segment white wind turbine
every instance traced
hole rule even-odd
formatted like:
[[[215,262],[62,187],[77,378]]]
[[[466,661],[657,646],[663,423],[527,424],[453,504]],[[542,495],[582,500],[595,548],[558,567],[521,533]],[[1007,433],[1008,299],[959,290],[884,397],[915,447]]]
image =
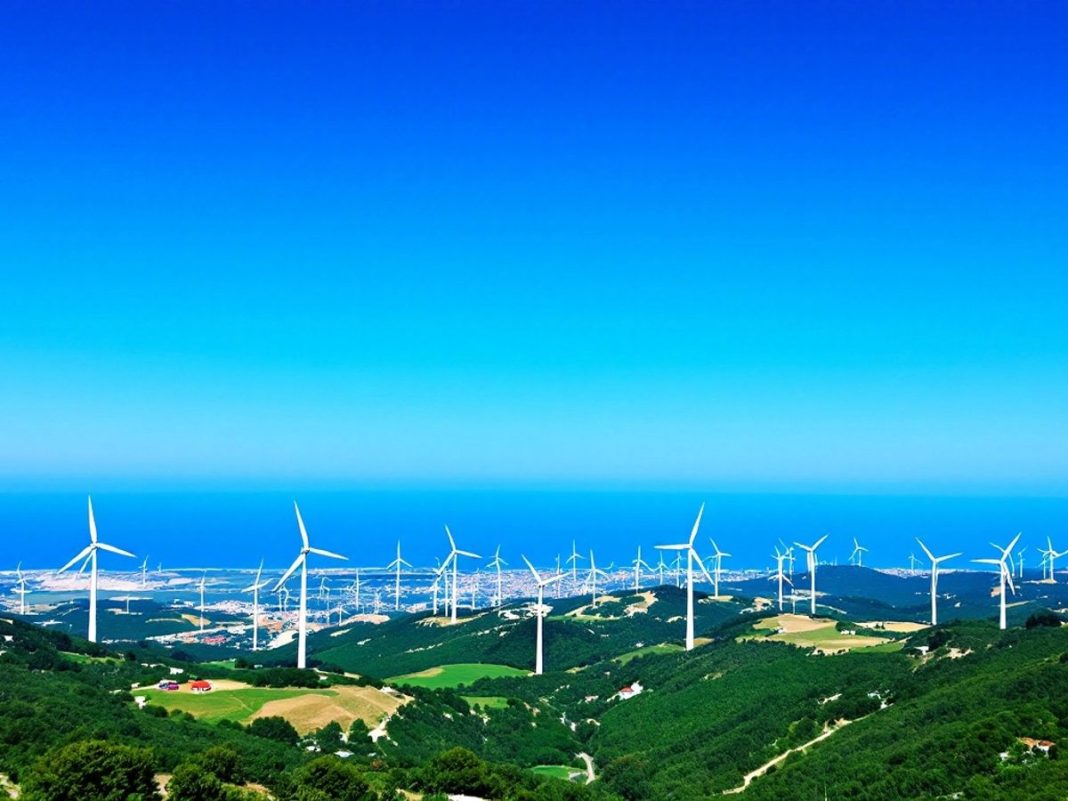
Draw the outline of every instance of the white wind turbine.
[[[26,605],[25,596],[30,592],[26,586],[26,581],[21,569],[21,562],[19,562],[16,569],[17,583],[14,592],[20,596],[20,615],[26,615]]]
[[[555,573],[562,578],[564,577],[561,567],[561,555],[557,554],[555,561]],[[558,600],[561,596],[561,592],[562,582],[557,582],[555,588],[555,595]]]
[[[663,554],[660,552],[658,564],[656,568],[658,572],[658,582],[659,586],[664,586],[664,577],[667,566],[664,561]]]
[[[401,571],[403,567],[409,567],[413,566],[402,558],[400,540],[397,541],[396,559],[387,566],[387,570],[391,569],[395,569],[395,603],[394,608],[397,612],[400,608]]]
[[[815,554],[819,546],[827,539],[829,535],[825,535],[816,541],[813,545],[809,546],[796,542],[795,545],[806,551],[807,565],[810,575],[810,591],[811,595],[810,602],[811,615],[816,615],[816,574],[817,562]]]
[[[781,612],[783,608],[784,588],[784,582],[789,583],[792,589],[793,585],[791,579],[783,573],[783,567],[784,563],[788,558],[787,554],[776,547],[774,557],[777,563],[777,570],[776,575],[770,577],[770,580],[777,580],[778,584],[778,608]]]
[[[295,560],[275,585],[276,590],[280,589],[299,567],[300,568],[301,582],[298,621],[298,640],[297,669],[306,669],[307,603],[307,559],[310,554],[346,561],[347,557],[331,552],[311,547],[306,529],[297,504],[294,500],[294,508],[302,543],[301,549]]]
[[[354,606],[358,614],[362,609],[361,595],[360,586],[360,573],[359,568],[356,568],[354,580],[350,588],[354,601]]]
[[[205,597],[205,591],[206,571],[202,576],[202,577],[198,585],[200,600],[199,613],[199,631],[203,633],[204,627]]]
[[[1055,564],[1055,559],[1063,556],[1068,555],[1068,551],[1057,552],[1052,545],[1051,538],[1047,536],[1047,544],[1048,550],[1046,550],[1049,569],[1049,583],[1056,583],[1054,570]]]
[[[578,561],[585,558],[585,557],[577,552],[576,543],[573,539],[573,549],[571,554],[566,561],[567,563],[571,565],[572,577],[572,583],[577,585],[577,567]]]
[[[713,573],[714,579],[714,598],[719,599],[719,584],[721,576],[723,558],[732,556],[732,554],[721,551],[714,539],[709,539],[715,551],[713,555],[715,560]]]
[[[250,592],[253,593],[252,630],[253,640],[251,649],[255,652],[258,648],[258,628],[259,606],[259,591],[270,583],[265,581],[261,582],[261,578],[263,566],[263,560],[258,568],[254,582],[250,586],[243,589],[242,592],[246,593]]]
[[[869,550],[865,547],[861,546],[856,537],[853,538],[854,548],[850,557],[850,562],[855,564],[858,568],[863,566],[863,554]]]
[[[597,596],[597,578],[600,576],[607,580],[609,577],[607,572],[596,567],[593,549],[591,549],[589,558],[590,564],[590,568],[587,574],[586,580],[590,588],[591,594],[591,604],[596,604]]]
[[[134,554],[99,541],[91,497],[88,500],[88,512],[90,543],[56,573],[62,573],[80,561],[84,560],[81,570],[90,565],[90,590],[89,605],[88,638],[89,642],[97,642],[97,595],[99,579],[98,574],[98,551],[102,550],[129,557],[134,558]]]
[[[915,573],[915,566],[917,561],[918,561],[914,553],[910,553],[909,557],[910,565],[910,572]]]
[[[962,556],[962,553],[954,553],[940,557],[936,557],[919,538],[916,538],[918,543],[931,562],[931,626],[937,625],[937,583],[939,572],[939,565],[945,561]]]
[[[702,503],[692,529],[689,541],[681,544],[657,545],[657,549],[662,550],[679,551],[679,558],[684,551],[687,555],[687,613],[686,636],[686,650],[692,650],[694,646],[694,560],[698,564],[709,582],[714,583],[712,579],[699,556],[694,548],[694,543],[698,532],[704,509],[704,504]]]
[[[451,559],[452,565],[452,588],[451,611],[451,624],[457,623],[458,596],[458,556],[465,556],[470,558],[481,559],[481,556],[472,552],[460,550],[456,546],[455,541],[448,526],[446,524],[445,529],[450,545],[450,553],[446,561],[446,565]]]
[[[1017,561],[1018,578],[1023,579],[1024,575],[1024,552],[1026,551],[1026,547],[1016,551]]]
[[[448,565],[448,560],[443,564],[439,564],[434,573],[434,579],[430,589],[431,589],[433,600],[433,615],[436,617],[438,613],[438,598],[444,573]]]
[[[653,570],[641,557],[641,546],[639,545],[637,549],[637,554],[636,558],[632,563],[634,570],[634,591],[635,593],[639,592],[640,588],[641,572],[643,568],[650,572]]]
[[[1003,549],[999,546],[993,546],[1002,553],[998,559],[974,559],[972,562],[997,565],[999,569],[1000,587],[1000,616],[999,625],[1001,630],[1005,630],[1007,626],[1006,619],[1007,600],[1006,595],[1006,582],[1014,595],[1015,589],[1010,572],[1006,563],[1012,551],[1022,534],[1018,533],[1007,547]]]
[[[537,604],[535,608],[535,613],[537,618],[536,631],[536,649],[535,674],[540,676],[543,672],[543,621],[545,609],[544,602],[544,590],[547,585],[560,581],[564,574],[558,573],[547,578],[543,578],[525,556],[521,556],[535,578],[537,589]]]
[[[487,566],[496,570],[496,575],[497,591],[494,605],[499,608],[502,604],[502,574],[501,567],[509,564],[500,557],[500,545],[498,545],[493,559]]]
[[[141,588],[144,589],[147,587],[147,577],[148,561],[148,557],[146,556],[142,564],[141,569]]]

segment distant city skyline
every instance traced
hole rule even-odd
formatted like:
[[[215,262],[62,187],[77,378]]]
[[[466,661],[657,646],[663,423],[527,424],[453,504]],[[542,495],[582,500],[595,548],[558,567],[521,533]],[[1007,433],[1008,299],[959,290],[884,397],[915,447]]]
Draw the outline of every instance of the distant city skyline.
[[[888,4],[472,4],[294,5],[264,16],[243,5],[212,6],[19,4],[4,9],[0,46],[0,236],[6,304],[0,318],[0,491],[326,486],[617,486],[688,488],[704,499],[719,491],[1068,494],[1068,233],[1066,8],[1053,4],[919,7]]]

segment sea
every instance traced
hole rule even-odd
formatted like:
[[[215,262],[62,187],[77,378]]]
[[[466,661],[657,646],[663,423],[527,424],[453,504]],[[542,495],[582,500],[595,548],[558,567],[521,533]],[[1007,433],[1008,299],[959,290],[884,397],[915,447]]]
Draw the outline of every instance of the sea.
[[[991,542],[1005,543],[1022,530],[1027,565],[1036,567],[1048,535],[1058,549],[1068,548],[1068,498],[777,493],[702,493],[664,490],[394,489],[305,491],[298,496],[278,491],[131,491],[94,494],[93,500],[101,541],[129,550],[155,568],[254,568],[263,560],[269,569],[285,568],[301,547],[292,504],[298,500],[313,546],[347,555],[350,566],[382,567],[395,558],[398,540],[405,560],[417,567],[431,567],[450,550],[444,527],[448,524],[459,547],[490,559],[498,547],[510,567],[522,567],[522,554],[540,566],[551,566],[559,554],[565,559],[574,547],[587,558],[592,548],[599,567],[630,565],[640,545],[645,561],[656,563],[655,544],[685,542],[700,504],[707,504],[697,544],[703,555],[712,552],[711,537],[729,554],[724,569],[768,569],[776,542],[808,542],[829,534],[820,552],[821,561],[848,564],[855,537],[865,548],[864,565],[889,568],[907,566],[910,553],[923,557],[913,538],[919,536],[936,552],[964,551],[967,557],[992,556]],[[0,492],[0,570],[57,568],[88,543],[86,495],[67,491]],[[102,570],[129,570],[132,562],[118,555],[102,554]],[[318,559],[321,567],[343,566]]]

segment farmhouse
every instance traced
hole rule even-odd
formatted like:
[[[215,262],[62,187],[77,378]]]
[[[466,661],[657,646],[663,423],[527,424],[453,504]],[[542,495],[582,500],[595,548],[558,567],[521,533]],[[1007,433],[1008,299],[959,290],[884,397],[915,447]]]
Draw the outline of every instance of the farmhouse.
[[[196,680],[190,683],[190,690],[195,693],[204,693],[212,691],[212,685],[209,681],[203,680]]]
[[[1022,737],[1018,740],[1022,744],[1029,750],[1035,753],[1040,753],[1048,757],[1052,748],[1056,745],[1054,742],[1047,740],[1040,740],[1028,737]]]
[[[634,682],[633,684],[625,687],[620,690],[617,695],[620,700],[627,700],[641,693],[644,689],[640,683],[641,682]]]

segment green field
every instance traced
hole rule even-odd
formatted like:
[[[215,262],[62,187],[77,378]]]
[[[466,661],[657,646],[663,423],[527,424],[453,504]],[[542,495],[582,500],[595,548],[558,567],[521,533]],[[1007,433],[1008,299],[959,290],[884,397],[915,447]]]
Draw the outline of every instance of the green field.
[[[423,671],[394,677],[386,680],[390,684],[425,687],[430,689],[443,688],[453,688],[472,683],[482,678],[517,677],[529,675],[529,671],[519,669],[504,665],[485,663],[460,663],[433,667]]]
[[[171,692],[151,688],[134,691],[139,695],[145,695],[149,703],[164,707],[169,710],[178,710],[189,713],[205,721],[214,723],[222,720],[245,721],[270,701],[293,698],[306,694],[310,690],[295,688],[284,689],[274,688],[252,688],[232,690],[216,690],[203,694],[195,694],[184,690]]]
[[[652,654],[662,654],[679,652],[683,650],[683,646],[676,644],[666,643],[656,645],[648,646],[622,654],[614,659],[624,665],[625,664],[637,657]]]
[[[495,709],[507,707],[508,698],[501,696],[462,696],[467,703],[473,707],[490,708]]]
[[[585,769],[576,766],[558,765],[539,765],[531,768],[530,770],[537,775],[570,781],[573,774],[577,774],[585,775]]]

